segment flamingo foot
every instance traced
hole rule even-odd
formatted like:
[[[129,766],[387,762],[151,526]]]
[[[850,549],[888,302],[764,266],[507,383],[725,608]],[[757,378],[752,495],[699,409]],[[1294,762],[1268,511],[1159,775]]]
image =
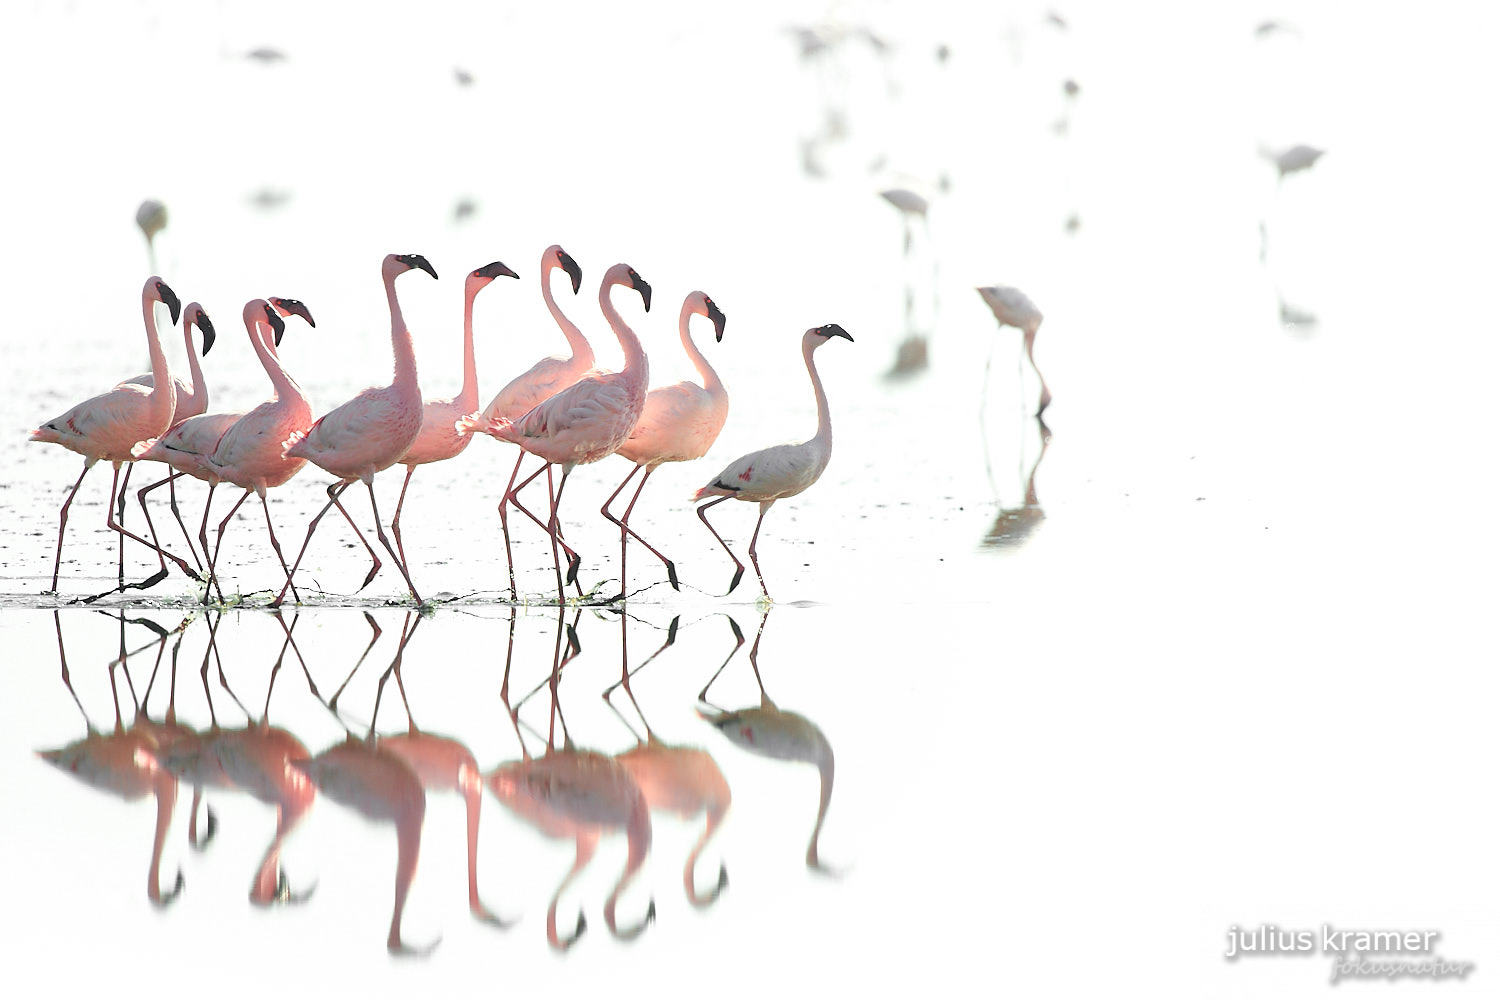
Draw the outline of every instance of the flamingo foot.
[[[744,573],[744,565],[739,565],[733,577],[725,596],[734,591],[740,583]]]
[[[164,909],[177,899],[184,887],[185,880],[180,868],[177,873],[174,885],[171,891],[151,900],[156,907]]]
[[[431,955],[441,942],[441,935],[428,945],[420,946],[412,946],[404,944],[398,937],[388,938],[388,952],[394,956],[403,957],[425,958]]]
[[[205,850],[214,837],[217,829],[217,817],[211,807],[206,807],[206,827],[202,840],[194,841],[190,839],[190,843],[193,849],[200,852]]]
[[[670,584],[674,591],[680,591],[680,587],[675,565],[672,561],[668,560],[666,566]]]
[[[506,919],[498,917],[482,904],[474,904],[471,908],[472,915],[478,920],[502,930],[507,930],[519,923],[519,917]]]
[[[565,583],[569,585],[574,585],[577,581],[577,576],[581,563],[581,557],[575,553],[569,555],[569,565],[568,572],[565,579]]]

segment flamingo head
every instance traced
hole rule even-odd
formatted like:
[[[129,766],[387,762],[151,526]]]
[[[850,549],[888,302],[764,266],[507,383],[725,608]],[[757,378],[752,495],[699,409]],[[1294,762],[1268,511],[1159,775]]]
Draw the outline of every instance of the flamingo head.
[[[727,318],[713,300],[705,295],[704,302],[706,309],[706,315],[714,325],[716,342],[721,342]]]
[[[147,280],[146,292],[147,297],[163,303],[168,306],[173,324],[177,324],[181,310],[180,300],[176,294],[160,277],[153,276]]]
[[[471,272],[466,280],[466,292],[472,295],[487,285],[497,277],[504,276],[515,278],[519,277],[514,271],[501,262],[495,261]]]
[[[853,343],[853,337],[837,324],[827,324],[807,331],[807,336],[818,338],[816,343],[822,343],[834,337],[840,337]]]
[[[184,313],[184,321],[186,325],[196,325],[202,335],[203,340],[202,355],[206,356],[215,342],[216,334],[213,326],[208,316],[199,303],[195,302],[189,304]]]
[[[386,256],[385,269],[392,277],[411,269],[421,269],[430,274],[435,280],[438,276],[435,270],[425,257],[419,254],[393,254]]]
[[[262,303],[267,324],[273,331],[275,347],[279,347],[285,328],[285,323],[272,305],[268,303]]]
[[[577,294],[581,286],[582,276],[581,269],[574,259],[558,245],[553,245],[548,250],[544,258],[547,262],[548,267],[561,267],[569,276],[574,294]]]
[[[626,266],[626,279],[624,283],[641,294],[645,311],[649,313],[652,291],[650,286],[633,268]]]
[[[280,316],[285,317],[292,315],[296,315],[304,319],[311,328],[317,326],[310,312],[304,303],[296,299],[271,296],[268,301]]]

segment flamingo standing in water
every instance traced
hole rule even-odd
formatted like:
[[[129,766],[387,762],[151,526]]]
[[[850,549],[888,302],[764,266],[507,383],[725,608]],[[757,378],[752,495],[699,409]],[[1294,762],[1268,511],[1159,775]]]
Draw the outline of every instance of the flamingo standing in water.
[[[397,563],[413,598],[421,603],[405,564],[390,545],[380,519],[372,482],[375,474],[399,462],[418,438],[423,422],[423,405],[411,335],[403,319],[393,282],[401,273],[418,268],[437,278],[434,268],[423,256],[415,254],[389,254],[383,261],[382,272],[391,319],[391,334],[396,373],[391,385],[368,388],[322,417],[309,428],[295,432],[285,440],[285,458],[309,460],[339,479],[327,488],[329,501],[310,524],[303,546],[274,605],[280,605],[317,526],[330,507],[339,504],[339,495],[356,480],[364,482],[369,492],[379,540]],[[379,557],[364,584],[368,584],[379,568]]]
[[[622,598],[624,594],[627,535],[633,537],[664,562],[672,589],[680,589],[674,563],[628,526],[629,517],[652,472],[662,463],[694,460],[703,456],[716,440],[728,416],[729,398],[723,383],[691,339],[688,322],[694,313],[712,320],[716,342],[721,342],[726,320],[724,314],[704,292],[694,291],[685,298],[679,320],[681,343],[705,384],[684,381],[649,391],[635,430],[616,453],[634,463],[634,468],[601,508],[601,514],[621,528],[621,564]],[[608,509],[637,471],[645,471],[623,517],[617,520]]]
[[[568,357],[552,356],[542,359],[525,372],[511,380],[477,416],[460,420],[455,428],[458,433],[468,434],[476,430],[488,431],[491,422],[503,418],[516,420],[559,391],[572,385],[593,368],[594,356],[591,346],[579,328],[562,313],[553,296],[550,277],[555,268],[568,274],[575,296],[580,288],[582,276],[580,267],[559,245],[553,245],[544,252],[541,261],[541,284],[544,303],[567,340],[571,353]],[[517,594],[508,522],[508,502],[503,498],[498,508],[505,542],[510,591],[513,599]],[[526,451],[521,448],[506,488],[506,498],[510,498]],[[516,500],[514,505],[545,530],[543,522]]]
[[[498,260],[470,273],[465,282],[463,330],[464,344],[463,381],[459,395],[453,398],[428,400],[424,403],[420,434],[400,462],[407,468],[391,529],[403,564],[406,560],[400,527],[400,519],[406,491],[416,466],[454,458],[467,447],[472,437],[455,426],[460,417],[473,413],[479,403],[472,320],[473,306],[477,293],[501,275],[518,279],[517,274]]]
[[[202,357],[206,357],[217,338],[214,327],[200,304],[192,301],[182,312],[183,332],[192,383],[186,383],[178,376],[173,377],[175,388],[175,402],[171,425],[173,429],[189,418],[203,414],[207,411],[209,396],[192,332],[197,327],[203,339]],[[145,501],[145,494],[163,484],[169,485],[169,506],[182,531],[194,560],[198,563],[198,557],[181,517],[175,494],[175,481],[181,474],[174,472],[142,489],[136,494],[154,542],[158,540]],[[123,381],[151,388],[154,384],[154,375],[148,372]],[[154,455],[151,460],[163,460]]]
[[[168,306],[174,326],[180,311],[180,300],[161,278],[153,276],[146,280],[142,293],[142,305],[154,384],[151,388],[129,383],[121,384],[104,393],[85,400],[33,431],[29,440],[59,444],[85,457],[85,466],[60,509],[59,534],[50,593],[56,593],[63,539],[70,506],[85,475],[99,459],[111,461],[114,473],[106,519],[107,526],[120,534],[118,589],[124,589],[124,539],[128,537],[158,552],[160,571],[139,586],[153,585],[166,577],[165,557],[171,557],[190,577],[199,578],[180,558],[169,554],[115,522],[115,499],[120,491],[120,465],[135,461],[131,451],[137,441],[160,435],[169,428],[175,406],[175,388],[157,330],[154,307],[159,302]]]
[[[729,588],[731,593],[741,580],[744,567],[706,518],[706,510],[728,498],[760,503],[760,511],[748,551],[765,596],[770,598],[756,558],[758,535],[765,514],[777,500],[800,494],[818,480],[831,458],[832,438],[829,405],[813,357],[815,350],[834,336],[852,341],[853,337],[835,323],[807,330],[802,339],[802,354],[812,382],[818,413],[818,426],[814,437],[800,444],[784,444],[750,453],[734,461],[692,497],[694,501],[710,496],[717,497],[697,508],[697,514],[730,556],[737,568]]]
[[[514,421],[501,416],[485,428],[493,436],[518,445],[545,460],[551,511],[547,527],[553,550],[559,605],[564,601],[559,545],[558,508],[567,479],[575,465],[596,462],[614,453],[629,439],[644,406],[649,374],[648,360],[635,333],[627,326],[610,300],[610,290],[617,285],[631,288],[641,295],[645,309],[649,313],[651,288],[628,264],[618,263],[606,272],[599,291],[599,305],[624,351],[625,365],[619,373],[596,369]],[[561,465],[563,474],[554,494],[552,479],[552,465]],[[569,582],[576,577],[579,558],[570,551]],[[515,502],[515,495],[525,484],[507,491],[505,502]]]
[[[1001,326],[1013,326],[1022,330],[1026,355],[1041,384],[1041,391],[1035,415],[1039,417],[1051,402],[1052,396],[1035,362],[1033,352],[1036,335],[1043,318],[1042,314],[1032,301],[1019,289],[1009,286],[996,285],[976,288],[978,292],[989,307]],[[987,359],[985,379],[987,383],[989,363]]]

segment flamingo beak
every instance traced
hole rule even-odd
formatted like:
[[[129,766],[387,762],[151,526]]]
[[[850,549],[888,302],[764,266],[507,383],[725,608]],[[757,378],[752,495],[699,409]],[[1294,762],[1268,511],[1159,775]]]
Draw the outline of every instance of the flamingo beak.
[[[829,324],[819,328],[815,331],[820,335],[827,338],[840,337],[853,342],[852,336],[846,332],[843,328],[836,324]]]
[[[281,317],[275,312],[274,308],[267,306],[266,311],[268,322],[273,331],[275,346],[279,348],[285,329],[285,324]]]
[[[652,289],[650,285],[635,272],[633,270],[630,272],[631,282],[631,287],[640,293],[643,301],[645,311],[649,313]]]
[[[203,337],[202,355],[206,357],[216,340],[216,333],[208,316],[200,309],[197,315],[197,325]]]
[[[571,256],[565,253],[559,253],[559,262],[570,278],[574,295],[578,293],[581,286],[582,276],[581,268]]]
[[[269,301],[277,310],[285,315],[297,315],[306,321],[310,327],[316,328],[315,322],[307,307],[299,300],[290,298],[272,297]]]
[[[434,279],[438,278],[437,272],[425,257],[419,254],[401,255],[400,260],[408,265],[409,268],[419,268],[430,274]]]
[[[161,301],[168,306],[174,326],[179,320],[181,309],[180,301],[174,291],[168,287],[165,282],[157,281],[157,288]]]
[[[713,323],[715,330],[715,336],[716,342],[721,342],[723,335],[726,322],[726,318],[723,313],[712,300],[707,300],[708,316]]]
[[[500,276],[515,278],[519,277],[513,270],[501,262],[497,261],[473,271],[474,276],[489,279],[493,279]]]

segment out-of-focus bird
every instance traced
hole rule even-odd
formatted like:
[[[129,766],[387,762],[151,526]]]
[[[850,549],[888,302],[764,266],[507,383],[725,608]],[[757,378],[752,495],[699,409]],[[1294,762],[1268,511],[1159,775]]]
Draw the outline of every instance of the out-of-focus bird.
[[[1289,175],[1310,169],[1327,151],[1305,144],[1297,144],[1279,150],[1266,147],[1260,149],[1261,155],[1275,166],[1278,172],[1278,183]]]
[[[146,199],[141,202],[136,213],[136,223],[145,236],[148,246],[148,257],[149,269],[153,272],[158,271],[154,247],[154,237],[168,224],[168,215],[166,207],[161,201],[154,199]]]
[[[602,514],[621,529],[621,565],[622,597],[624,588],[627,536],[633,537],[665,563],[672,589],[679,589],[675,564],[629,527],[629,517],[652,472],[661,464],[694,460],[704,456],[717,438],[728,416],[729,396],[720,378],[690,337],[689,318],[696,314],[709,319],[714,327],[716,343],[722,340],[726,317],[705,292],[693,291],[684,300],[679,321],[680,336],[684,349],[705,384],[684,381],[649,391],[636,427],[617,454],[635,464],[631,472],[600,509]],[[638,471],[645,470],[622,518],[615,518],[608,508]]]
[[[756,543],[765,514],[777,500],[800,494],[818,480],[831,458],[832,434],[828,401],[813,359],[815,350],[834,336],[853,341],[852,337],[836,323],[807,330],[802,339],[802,353],[813,387],[818,416],[817,430],[813,438],[799,444],[784,444],[757,451],[738,458],[694,494],[693,501],[712,496],[716,498],[697,508],[697,514],[730,556],[737,568],[729,588],[731,593],[740,582],[744,567],[705,517],[707,509],[730,498],[759,503],[760,511],[748,551],[765,596],[770,597],[758,564]]]
[[[1041,384],[1041,390],[1036,415],[1040,415],[1050,404],[1052,396],[1035,362],[1033,352],[1037,331],[1044,316],[1031,300],[1019,289],[1009,286],[996,285],[976,288],[978,292],[1001,326],[1014,326],[1023,332],[1025,352]],[[987,361],[986,368],[986,383],[989,365]]]

